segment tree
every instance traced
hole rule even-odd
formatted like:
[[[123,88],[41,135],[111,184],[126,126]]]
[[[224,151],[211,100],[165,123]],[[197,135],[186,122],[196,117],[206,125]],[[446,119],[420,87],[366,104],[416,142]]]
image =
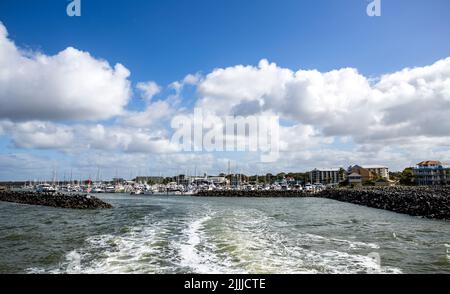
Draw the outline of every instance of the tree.
[[[413,168],[407,168],[401,173],[400,178],[400,184],[403,185],[410,186],[414,185],[414,180],[415,178],[413,172]]]
[[[346,179],[346,175],[347,173],[345,169],[344,168],[340,168],[339,171],[339,177],[344,180]]]
[[[286,177],[286,173],[282,173],[284,172],[277,174],[277,177],[276,175],[277,180],[282,180]]]
[[[271,184],[273,183],[273,178],[274,178],[273,174],[269,173],[267,175],[266,173],[265,179],[266,183]]]

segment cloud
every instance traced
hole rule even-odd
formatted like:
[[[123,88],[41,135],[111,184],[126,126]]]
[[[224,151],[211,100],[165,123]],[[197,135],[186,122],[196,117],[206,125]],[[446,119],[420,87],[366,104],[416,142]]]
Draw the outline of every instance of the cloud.
[[[8,37],[7,29],[0,22],[0,118],[5,118],[13,120],[101,120],[120,115],[130,99],[130,83],[128,79],[130,73],[121,63],[111,67],[107,61],[96,59],[88,53],[70,47],[52,56],[47,55],[37,52],[26,52],[17,47]]]
[[[10,135],[11,141],[15,148],[32,149],[61,149],[68,148],[73,144],[74,138],[73,130],[71,127],[63,125],[57,125],[49,122],[31,121],[19,123],[15,123],[10,121],[0,121],[0,129],[2,129],[5,135]]]
[[[70,125],[58,124],[47,122],[34,121],[19,123],[8,121],[0,121],[0,126],[10,137],[15,148],[24,149],[38,149],[63,151],[68,154],[80,154],[93,150],[107,151],[114,153],[136,153],[157,154],[177,152],[178,147],[174,145],[160,132],[151,132],[145,129],[130,128],[119,126],[106,126],[101,124],[91,125]]]
[[[54,166],[55,161],[50,158],[31,154],[19,153],[12,153],[10,154],[0,154],[0,166],[2,167],[0,170],[0,179],[9,180],[27,181],[36,179],[37,180],[52,180],[52,170]]]
[[[409,68],[377,78],[376,84],[353,68],[345,68],[323,73],[316,70],[300,70],[295,72],[290,69],[282,68],[263,59],[257,67],[239,65],[222,69],[216,69],[202,80],[198,87],[199,99],[196,106],[220,115],[256,115],[263,112],[271,112],[297,124],[310,125],[325,136],[350,136],[359,143],[388,139],[393,136],[408,137],[418,136],[445,137],[450,136],[450,116],[447,111],[450,107],[450,57],[425,67]]]
[[[198,73],[194,74],[188,74],[183,80],[182,84],[185,85],[196,85],[202,80],[202,76]]]
[[[184,77],[183,80],[179,81],[172,82],[168,87],[176,91],[176,96],[179,96],[181,92],[187,84],[188,85],[192,86],[196,86],[202,81],[202,77],[201,74],[198,73],[194,74],[189,74]]]
[[[7,167],[0,176],[4,178],[20,168],[20,161],[29,161],[22,166],[31,173],[35,172],[32,166],[42,166],[48,159],[31,156],[35,150],[43,150],[58,152],[58,158],[70,158],[71,164],[86,174],[91,174],[91,169],[100,166],[110,172],[114,167],[148,169],[167,171],[173,174],[198,167],[198,173],[226,171],[229,159],[247,173],[265,172],[298,171],[321,167],[335,167],[353,164],[383,164],[397,170],[426,159],[449,160],[450,140],[450,57],[427,66],[405,69],[375,77],[366,77],[354,68],[344,68],[328,71],[283,68],[264,59],[257,65],[239,65],[216,69],[206,75],[190,74],[168,86],[173,94],[158,100],[153,98],[162,92],[162,87],[152,81],[137,83],[136,88],[146,103],[140,110],[126,110],[130,97],[130,72],[120,64],[114,66],[85,52],[70,47],[52,56],[20,49],[9,39],[6,28],[0,23],[0,137],[11,142],[3,148],[3,153],[13,149],[19,153],[0,155],[0,165]],[[282,124],[280,128],[280,159],[275,163],[261,164],[259,153],[179,152],[179,146],[171,142],[170,118],[179,115],[193,116],[192,99],[196,107],[201,108],[209,123],[206,129],[222,127],[220,120],[226,116],[279,116]],[[237,137],[238,142],[244,142],[248,138]],[[196,90],[193,98],[189,97],[192,89]]]
[[[105,126],[99,124],[95,126],[78,126],[75,130],[80,142],[86,145],[90,149],[108,151],[114,152],[133,153],[153,154],[172,153],[178,151],[177,146],[171,144],[170,140],[161,133],[159,132],[152,132],[146,129],[140,129],[118,126]]]
[[[172,106],[169,101],[165,100],[161,100],[147,105],[145,111],[130,111],[121,116],[120,121],[126,125],[141,128],[151,127],[157,125],[159,125],[171,117],[176,111]]]
[[[374,100],[378,103],[382,118],[380,124],[387,126],[394,126],[398,128],[397,135],[406,136],[416,136],[421,135],[435,137],[446,136],[450,136],[450,117],[449,113],[450,105],[450,58],[446,58],[435,63],[429,66],[413,68],[407,68],[398,72],[382,76],[379,82],[374,88]]]
[[[284,96],[284,88],[286,81],[292,77],[292,71],[287,69],[282,69],[273,64],[269,64],[267,60],[262,60],[257,67],[240,65],[223,69],[217,69],[207,75],[204,79],[198,86],[198,93],[200,98],[197,104],[197,106],[220,115],[230,115],[233,108],[239,108],[239,105],[257,101],[263,106],[267,99],[273,99]]]
[[[142,98],[148,102],[150,102],[154,96],[161,92],[161,87],[156,83],[152,81],[148,81],[150,82],[142,82],[138,83],[136,87],[141,93]]]
[[[152,132],[145,129],[140,129],[117,126],[105,126],[99,124],[95,126],[78,126],[75,131],[80,142],[82,142],[86,145],[88,149],[105,151],[109,151],[115,153],[119,152],[126,153],[158,154],[167,153],[172,153],[178,151],[177,146],[170,143],[169,139],[164,136],[164,134]]]

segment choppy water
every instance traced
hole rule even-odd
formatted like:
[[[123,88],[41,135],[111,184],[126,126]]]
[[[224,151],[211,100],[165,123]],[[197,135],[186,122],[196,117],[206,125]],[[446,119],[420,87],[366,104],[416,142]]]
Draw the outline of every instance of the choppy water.
[[[116,206],[112,210],[76,211],[4,203],[0,203],[0,273],[450,273],[450,222],[427,220],[324,199],[239,199],[172,197],[135,197],[111,194],[100,197]]]

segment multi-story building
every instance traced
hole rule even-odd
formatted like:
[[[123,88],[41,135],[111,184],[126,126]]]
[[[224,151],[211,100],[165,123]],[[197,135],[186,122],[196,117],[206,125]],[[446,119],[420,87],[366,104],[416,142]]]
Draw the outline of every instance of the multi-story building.
[[[342,169],[338,168],[330,168],[328,169],[315,169],[309,173],[310,182],[313,184],[334,185],[337,185],[345,180],[345,173]]]
[[[356,173],[350,173],[352,174],[348,175],[348,181],[351,186],[361,186],[363,182],[362,176],[360,174]]]
[[[354,166],[350,166],[348,170],[348,174],[356,173],[362,176],[362,182],[373,181],[380,179],[385,179],[389,180],[389,170],[387,167],[379,166],[371,166],[367,165],[363,166],[356,165]]]
[[[387,167],[376,165],[364,165],[363,168],[367,169],[374,177],[380,179],[384,179],[389,180],[389,168]]]
[[[445,185],[450,184],[450,165],[445,165],[439,161],[424,161],[417,164],[417,166],[413,169],[413,173],[416,185]]]

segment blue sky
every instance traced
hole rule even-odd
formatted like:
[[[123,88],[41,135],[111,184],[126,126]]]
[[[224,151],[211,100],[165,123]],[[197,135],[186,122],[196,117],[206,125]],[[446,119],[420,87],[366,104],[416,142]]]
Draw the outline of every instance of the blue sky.
[[[370,76],[393,71],[409,66],[425,65],[447,56],[450,51],[450,20],[448,16],[450,4],[447,0],[386,0],[382,2],[382,18],[369,18],[366,14],[367,0],[326,0],[310,1],[288,0],[279,1],[257,0],[234,0],[150,1],[144,0],[120,1],[94,0],[82,1],[82,18],[69,18],[65,13],[66,0],[49,0],[29,1],[5,0],[0,2],[0,17],[8,29],[11,37],[18,45],[54,54],[69,46],[90,52],[113,63],[119,62],[132,69],[132,80],[154,80],[163,85],[182,78],[187,74],[199,71],[208,72],[217,67],[224,67],[240,64],[254,64],[264,57],[284,67],[327,70],[349,66],[357,68],[363,73]]]
[[[129,79],[132,85],[132,101],[125,106],[126,110],[141,111],[146,107],[135,87],[138,82],[153,81],[160,85],[162,90],[152,101],[165,101],[174,91],[166,87],[175,81],[180,81],[188,74],[198,74],[204,78],[216,68],[229,68],[239,65],[249,65],[257,67],[261,58],[276,63],[278,67],[295,71],[316,69],[321,73],[348,67],[354,68],[367,79],[379,78],[384,74],[396,72],[408,67],[425,67],[450,56],[450,2],[446,0],[382,0],[382,17],[368,17],[366,13],[367,0],[321,0],[313,1],[285,0],[281,1],[263,0],[228,0],[154,1],[134,0],[130,1],[82,0],[82,17],[67,17],[65,10],[69,1],[61,0],[24,1],[20,0],[1,0],[0,5],[0,20],[8,31],[8,38],[19,48],[52,56],[68,47],[89,53],[96,59],[106,60],[112,66],[119,62],[131,72]],[[20,153],[30,155],[43,156],[58,161],[62,158],[71,162],[79,161],[76,152],[52,148],[18,147],[14,139],[14,131],[7,131],[0,140],[0,153],[5,157]],[[334,137],[334,143],[316,148],[329,148],[345,151],[352,148],[367,148],[366,143],[359,143],[362,137],[347,133],[343,144]],[[179,103],[190,109],[201,97],[196,85],[185,87]],[[42,117],[41,121],[59,124],[78,125],[87,123],[79,120],[55,121]],[[0,174],[0,179],[15,178],[15,163],[11,163],[11,169]],[[323,125],[317,126],[311,121],[298,122],[303,125],[311,125],[321,134],[327,129]],[[96,121],[112,127],[118,119],[112,115],[107,120],[101,119]],[[404,160],[395,164],[396,169],[417,159],[405,155]],[[324,161],[329,165],[341,165],[344,161],[351,163],[351,157],[334,162]],[[297,166],[299,170],[310,168],[312,163],[302,165],[300,158]],[[448,137],[446,133],[440,137],[446,147]],[[219,172],[218,168],[210,166],[211,172]],[[431,138],[428,133],[423,133],[424,138]],[[390,158],[380,156],[379,161]],[[0,117],[6,120],[14,120],[9,117]],[[113,167],[105,165],[105,170]]]

